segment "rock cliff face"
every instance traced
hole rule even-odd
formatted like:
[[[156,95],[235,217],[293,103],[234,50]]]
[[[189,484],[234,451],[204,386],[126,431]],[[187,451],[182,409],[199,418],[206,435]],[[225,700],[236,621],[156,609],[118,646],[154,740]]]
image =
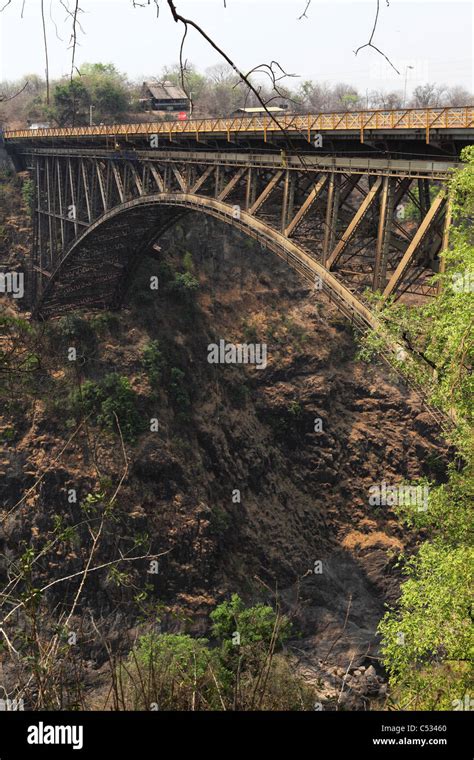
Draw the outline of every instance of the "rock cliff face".
[[[356,359],[356,342],[350,326],[319,291],[310,291],[286,265],[264,249],[211,221],[191,215],[161,241],[155,258],[145,261],[131,287],[125,309],[113,316],[82,315],[69,330],[65,321],[49,324],[38,340],[42,378],[39,392],[19,394],[7,405],[2,424],[2,502],[4,514],[11,511],[0,534],[3,550],[11,559],[23,544],[35,546],[51,531],[55,515],[78,521],[85,496],[123,478],[117,498],[120,509],[116,531],[107,532],[96,556],[106,563],[119,541],[147,534],[155,551],[164,552],[157,575],[146,579],[152,599],[164,606],[163,626],[201,634],[206,631],[209,611],[216,602],[235,590],[247,601],[279,599],[301,633],[289,647],[303,675],[318,685],[323,703],[359,709],[385,694],[377,654],[376,627],[387,603],[396,600],[399,580],[395,564],[399,552],[410,549],[415,539],[405,536],[389,507],[369,505],[369,487],[376,482],[396,483],[421,476],[442,477],[445,453],[437,429],[418,399],[382,364],[367,365]],[[68,405],[72,389],[85,380],[97,383],[112,372],[128,378],[147,429],[122,445],[118,435],[89,420],[70,440],[74,427]],[[125,652],[133,637],[138,615],[133,595],[145,585],[143,568],[130,570],[130,584],[117,591],[103,573],[87,580],[76,618],[81,626],[89,613],[99,618],[112,646]],[[221,339],[233,343],[267,343],[268,366],[208,364],[208,345]],[[82,548],[66,549],[50,550],[38,573],[43,580],[82,567]],[[91,687],[100,686],[104,652],[89,629],[83,657],[89,662]],[[155,375],[144,362],[144,350],[153,341],[159,354]],[[74,584],[51,590],[50,607],[74,594]],[[65,358],[67,345],[79,345],[78,360],[73,367]],[[188,272],[187,285],[198,280],[197,291],[176,280],[176,272]],[[67,502],[68,489],[77,490],[78,504]],[[158,291],[149,290],[150,275],[159,277]],[[148,420],[158,420],[158,432],[149,431]]]

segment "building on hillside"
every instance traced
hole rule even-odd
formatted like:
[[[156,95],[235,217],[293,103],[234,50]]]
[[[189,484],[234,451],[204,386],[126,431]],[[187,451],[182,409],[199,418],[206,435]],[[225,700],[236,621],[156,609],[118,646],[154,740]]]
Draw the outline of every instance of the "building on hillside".
[[[190,100],[182,88],[168,81],[160,82],[156,80],[152,80],[143,83],[142,90],[142,96],[140,100],[142,107],[146,110],[175,112],[178,111],[190,111]]]

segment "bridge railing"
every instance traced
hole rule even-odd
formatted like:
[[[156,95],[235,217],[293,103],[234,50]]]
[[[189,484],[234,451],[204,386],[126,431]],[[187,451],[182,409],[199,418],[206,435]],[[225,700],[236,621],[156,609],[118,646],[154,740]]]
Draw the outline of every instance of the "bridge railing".
[[[474,105],[465,107],[388,110],[349,111],[300,115],[288,114],[276,117],[264,115],[210,119],[194,119],[183,121],[169,121],[73,127],[6,130],[3,135],[5,140],[48,138],[89,137],[103,136],[108,137],[149,135],[154,134],[170,137],[181,134],[188,134],[198,138],[206,134],[227,135],[238,133],[263,134],[265,140],[267,132],[284,132],[304,135],[309,141],[315,132],[334,131],[358,132],[362,136],[365,130],[425,130],[428,136],[431,129],[474,129]]]

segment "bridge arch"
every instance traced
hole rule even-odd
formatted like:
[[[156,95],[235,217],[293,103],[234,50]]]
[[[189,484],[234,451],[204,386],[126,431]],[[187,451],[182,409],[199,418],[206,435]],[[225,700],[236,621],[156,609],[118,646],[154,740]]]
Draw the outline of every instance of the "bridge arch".
[[[62,255],[33,309],[33,315],[39,319],[63,313],[73,307],[118,307],[133,277],[133,273],[146,249],[186,213],[203,213],[230,225],[257,240],[313,284],[318,276],[323,289],[342,312],[361,327],[377,327],[378,321],[368,308],[330,272],[299,245],[251,214],[215,198],[187,193],[158,193],[132,199],[116,206],[103,214],[78,236]]]

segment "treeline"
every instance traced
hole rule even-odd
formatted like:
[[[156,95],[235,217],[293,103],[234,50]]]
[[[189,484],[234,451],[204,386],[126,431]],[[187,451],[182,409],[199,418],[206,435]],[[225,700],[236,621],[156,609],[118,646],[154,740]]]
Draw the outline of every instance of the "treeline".
[[[472,662],[474,646],[473,607],[474,572],[474,523],[472,507],[474,500],[474,382],[472,370],[474,362],[474,233],[472,223],[474,211],[474,145],[461,152],[462,167],[455,172],[449,186],[449,197],[453,218],[448,249],[443,252],[444,271],[434,277],[440,288],[438,295],[424,305],[414,306],[393,302],[380,309],[379,316],[386,332],[365,337],[369,357],[373,349],[382,347],[387,339],[403,342],[405,338],[427,361],[422,365],[412,356],[399,361],[399,369],[425,389],[431,402],[453,419],[443,432],[455,453],[440,483],[419,482],[430,489],[426,508],[404,503],[394,508],[407,529],[415,530],[419,538],[416,552],[400,558],[404,576],[399,601],[386,614],[380,624],[383,661],[389,675],[393,701],[399,709],[444,710],[471,710],[474,681]]]
[[[48,121],[57,126],[84,125],[92,118],[94,124],[136,120],[137,116],[145,117],[140,100],[142,81],[131,81],[111,63],[85,63],[72,79],[67,77],[48,83],[35,73],[17,81],[0,82],[0,125],[25,126],[31,123]],[[351,85],[341,82],[334,85],[310,80],[288,79],[292,86],[279,82],[273,86],[271,74],[263,82],[257,75],[252,81],[261,99],[270,106],[283,105],[290,112],[317,112],[365,109],[389,109],[471,105],[474,99],[473,95],[461,86],[451,87],[430,83],[417,86],[409,98],[400,90],[386,92],[378,90],[361,92]],[[194,116],[227,116],[237,108],[261,105],[259,99],[240,79],[234,70],[226,65],[218,64],[201,73],[196,67],[188,64],[182,75],[179,65],[165,67],[151,78],[166,80],[182,85],[191,98]]]

